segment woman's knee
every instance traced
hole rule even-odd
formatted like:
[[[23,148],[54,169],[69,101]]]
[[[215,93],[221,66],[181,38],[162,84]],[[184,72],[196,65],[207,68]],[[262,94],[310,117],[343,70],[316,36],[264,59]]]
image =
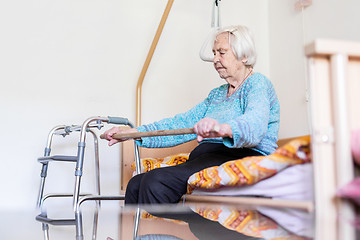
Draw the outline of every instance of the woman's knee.
[[[135,186],[139,186],[141,183],[142,177],[143,179],[144,174],[140,174],[133,176],[129,181],[128,186],[131,185]]]
[[[162,183],[164,180],[164,171],[161,170],[163,169],[154,169],[154,170],[147,172],[144,176],[141,183],[141,188],[152,188],[152,187]]]
[[[161,171],[154,169],[154,170],[147,172],[144,176],[141,183],[140,187],[140,195],[147,195],[152,194],[157,195],[160,189],[167,185],[165,177],[166,178],[165,174]]]
[[[128,183],[126,189],[126,194],[138,194],[140,188],[142,177],[143,179],[143,174],[139,174],[131,178]]]
[[[171,167],[164,167],[166,168],[162,168],[156,169],[147,173],[142,182],[141,189],[145,188],[147,189],[151,192],[162,192],[162,194],[169,192],[176,191],[182,192],[183,189],[186,189],[187,183],[187,177],[183,176],[187,174],[181,173],[182,171],[176,172],[178,171],[174,171],[175,169],[171,169]]]
[[[142,180],[142,183],[140,187],[139,201],[143,203],[174,203],[178,201],[183,194],[183,187],[181,187],[184,183],[180,183],[178,178],[173,174],[163,168],[156,171],[153,170],[147,173]]]

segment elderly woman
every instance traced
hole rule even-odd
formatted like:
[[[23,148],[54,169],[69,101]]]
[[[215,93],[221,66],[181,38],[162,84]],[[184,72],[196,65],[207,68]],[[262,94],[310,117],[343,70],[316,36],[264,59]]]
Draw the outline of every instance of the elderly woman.
[[[111,135],[125,131],[136,132],[193,127],[196,134],[177,136],[150,137],[137,140],[137,144],[142,147],[157,148],[174,146],[197,138],[199,144],[191,153],[187,162],[176,166],[155,169],[146,173],[134,176],[128,183],[125,200],[125,204],[134,204],[177,203],[187,190],[187,180],[193,173],[212,166],[220,165],[226,161],[243,158],[248,156],[267,155],[275,151],[277,146],[280,112],[279,102],[272,84],[267,77],[252,70],[256,60],[256,53],[252,36],[247,27],[241,26],[220,29],[215,36],[213,47],[213,64],[220,77],[227,82],[217,88],[213,89],[205,99],[187,112],[146,125],[139,126],[135,129],[123,130],[116,127],[108,130],[104,134],[110,146],[116,143],[128,139],[113,139]]]

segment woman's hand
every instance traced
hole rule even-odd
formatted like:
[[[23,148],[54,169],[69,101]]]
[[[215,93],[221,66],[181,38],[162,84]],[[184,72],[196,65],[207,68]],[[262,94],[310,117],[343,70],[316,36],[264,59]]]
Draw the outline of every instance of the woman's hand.
[[[217,121],[213,119],[209,118],[204,118],[194,125],[194,130],[197,135],[197,141],[200,142],[205,138],[225,137],[229,137],[232,138],[232,130],[230,125],[228,124],[221,124]]]
[[[114,127],[108,130],[103,133],[104,139],[108,140],[109,141],[108,145],[111,146],[119,142],[122,142],[127,140],[130,138],[114,139],[112,136],[115,134],[128,133],[132,133],[137,132],[139,131],[135,128],[124,128]]]

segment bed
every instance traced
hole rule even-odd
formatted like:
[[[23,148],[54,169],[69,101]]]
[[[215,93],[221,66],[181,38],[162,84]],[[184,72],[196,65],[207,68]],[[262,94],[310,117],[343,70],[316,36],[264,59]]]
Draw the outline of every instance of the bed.
[[[281,215],[273,213],[277,209],[287,215],[286,219],[289,219],[289,211],[293,211],[305,216],[310,216],[313,208],[313,201],[312,163],[300,163],[285,168],[273,176],[258,182],[256,184],[243,187],[223,187],[212,191],[196,189],[190,194],[184,195],[183,200],[189,202],[210,202],[210,206],[217,206],[212,204],[220,203],[224,206],[229,206],[230,208],[222,209],[223,215],[230,214],[232,209],[233,204],[244,204],[244,206],[253,205],[251,209],[256,206],[260,210],[245,210],[251,212],[250,217],[245,220],[248,224],[243,225],[243,229],[231,229],[246,235],[252,236],[253,232],[247,232],[246,229],[248,225],[261,219],[262,223],[268,222],[272,232],[287,239],[305,239],[301,236],[312,235],[308,232],[311,228],[311,220],[296,217],[296,223],[286,227],[286,221],[282,222],[281,225],[275,224],[271,219],[281,220]],[[164,165],[167,163],[181,163],[187,155],[198,143],[195,141],[171,148],[155,149],[140,148],[142,159],[141,164],[142,172],[148,171],[155,165],[160,162]],[[123,191],[126,187],[126,183],[135,171],[133,148],[133,141],[123,142],[123,159],[126,160],[122,164],[124,168]],[[188,224],[177,224],[174,222],[165,221],[166,228],[157,229],[158,232],[169,234],[180,237],[182,239],[192,239]],[[147,227],[151,223],[141,215],[139,234],[145,234],[148,232]],[[280,148],[297,138],[283,139],[278,142]],[[132,226],[133,218],[127,219],[127,225],[122,227],[127,227]],[[299,234],[299,236],[289,235],[289,232]],[[279,206],[284,207],[290,207],[293,209],[285,208],[278,208]],[[257,237],[261,237],[261,231],[259,231]],[[224,228],[230,228],[224,224]],[[172,229],[167,232],[164,229]],[[304,137],[309,139],[309,135]],[[194,208],[193,212],[198,212]],[[218,222],[223,225],[222,221]]]
[[[353,219],[354,211],[353,205],[335,196],[337,189],[354,179],[354,167],[350,147],[350,130],[360,129],[360,109],[358,105],[360,101],[360,42],[318,39],[305,47],[305,54],[307,58],[308,65],[307,69],[310,86],[310,108],[312,163],[297,165],[287,168],[270,178],[248,187],[228,189],[212,193],[201,191],[196,191],[184,198],[188,201],[214,201],[258,204],[259,195],[265,197],[266,202],[260,202],[264,205],[278,203],[282,205],[290,203],[289,206],[310,210],[314,207],[316,215],[316,221],[317,229],[315,239],[355,239],[355,232],[352,226],[344,221],[337,220],[339,215],[346,219]],[[289,195],[269,195],[265,193],[260,194],[256,188],[270,189],[266,181],[283,182],[282,176],[300,176],[300,171],[306,174],[301,182],[305,184],[302,189],[315,194]],[[133,159],[132,142],[123,144],[122,158],[123,162],[122,175],[122,190],[126,189],[126,183],[132,174],[131,165]],[[141,149],[141,157],[163,157],[171,155],[174,151],[178,153],[187,152],[195,146],[193,141],[174,148],[159,151],[154,149]],[[275,176],[281,179],[275,181]],[[240,195],[248,197],[236,197]],[[297,205],[299,202],[305,205]],[[289,201],[282,202],[284,199]],[[214,195],[210,197],[206,195]]]
[[[214,184],[213,177],[207,178],[208,182],[204,184],[204,178],[196,179],[196,173],[189,178],[189,194],[184,196],[185,199],[191,201],[202,201],[206,200],[201,196],[217,196],[210,198],[206,198],[207,201],[225,201],[218,197],[232,196],[231,201],[240,201],[233,196],[257,197],[262,197],[280,200],[292,200],[296,201],[295,207],[303,208],[309,211],[312,211],[313,192],[312,165],[310,159],[303,160],[299,159],[295,160],[293,156],[279,157],[279,153],[270,155],[270,158],[263,157],[249,157],[247,166],[242,166],[242,170],[247,176],[248,182],[239,186],[239,183],[227,181],[219,184]],[[153,149],[140,148],[140,151],[142,172],[146,172],[154,168],[164,166],[177,164],[187,160],[188,153],[198,144],[195,140],[194,141],[171,148]],[[123,164],[123,169],[122,190],[126,190],[126,184],[133,174],[135,170],[134,157],[131,150],[134,144],[130,141],[123,144],[123,155],[122,159],[126,160]],[[309,151],[310,143],[310,136],[302,136],[302,137],[283,139],[278,142],[279,147],[277,151],[287,149],[286,153],[296,154],[300,148],[307,149],[304,151]],[[203,177],[203,172],[211,176],[213,172],[220,173],[220,178],[225,179],[224,174],[232,170],[221,171],[222,166],[229,168],[229,164],[233,162],[237,164],[245,160],[239,160],[226,163],[218,167],[203,170],[199,172]],[[272,165],[260,173],[258,170],[254,174],[247,170],[255,165],[260,165],[259,158],[263,162],[264,159]],[[275,155],[275,161],[271,161],[271,155]],[[202,186],[195,187],[198,182],[202,182]],[[283,206],[286,202],[282,201],[278,203]],[[302,140],[303,145],[300,144],[300,139],[306,139],[306,141]],[[267,204],[276,204],[277,202],[273,201]],[[190,184],[192,177],[195,184]],[[233,187],[234,183],[237,186]],[[248,175],[253,174],[253,176]]]

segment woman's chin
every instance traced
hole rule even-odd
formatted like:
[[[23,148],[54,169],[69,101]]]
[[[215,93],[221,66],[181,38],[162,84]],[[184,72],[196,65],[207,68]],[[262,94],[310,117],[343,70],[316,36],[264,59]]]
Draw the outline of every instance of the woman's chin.
[[[223,79],[226,79],[226,75],[224,74],[219,73],[219,77]]]

